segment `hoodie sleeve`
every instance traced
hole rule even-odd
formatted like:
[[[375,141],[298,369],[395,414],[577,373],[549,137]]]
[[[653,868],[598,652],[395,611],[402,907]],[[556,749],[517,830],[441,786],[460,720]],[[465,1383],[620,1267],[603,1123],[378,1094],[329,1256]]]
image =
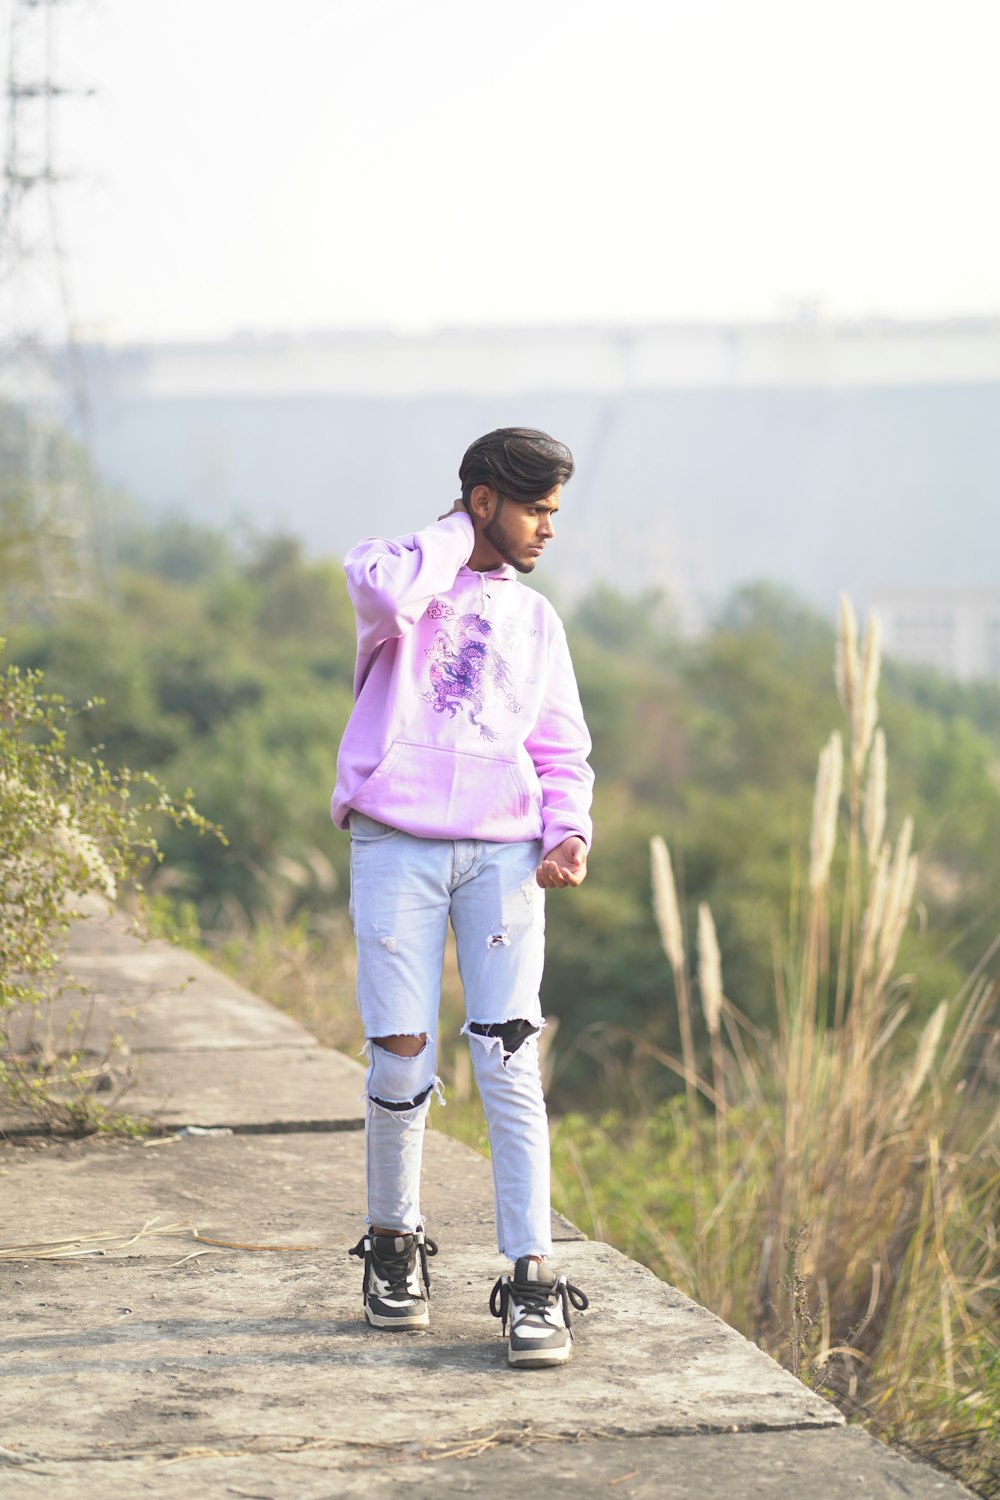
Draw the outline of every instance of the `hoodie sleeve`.
[[[460,568],[469,560],[476,541],[471,519],[459,511],[410,535],[391,540],[371,539],[362,542],[347,555],[344,564],[349,595],[358,617],[358,657],[367,658],[387,640],[404,634],[419,620],[434,595],[451,589]]]
[[[539,716],[525,743],[542,787],[543,853],[547,854],[565,839],[573,835],[579,836],[590,847],[593,832],[590,811],[594,774],[587,760],[591,747],[591,740],[584,719],[574,672],[563,627],[560,623],[550,639],[546,694]]]

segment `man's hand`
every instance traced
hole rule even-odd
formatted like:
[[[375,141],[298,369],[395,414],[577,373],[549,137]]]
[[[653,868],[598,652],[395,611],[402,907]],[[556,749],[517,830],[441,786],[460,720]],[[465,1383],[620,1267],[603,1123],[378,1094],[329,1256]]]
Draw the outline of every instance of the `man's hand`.
[[[436,519],[442,521],[457,513],[462,513],[469,514],[460,496],[455,501],[450,509]]]
[[[571,836],[555,847],[545,855],[536,873],[536,883],[543,888],[561,888],[569,886],[579,886],[585,878],[587,867],[587,850],[584,841],[576,836]]]

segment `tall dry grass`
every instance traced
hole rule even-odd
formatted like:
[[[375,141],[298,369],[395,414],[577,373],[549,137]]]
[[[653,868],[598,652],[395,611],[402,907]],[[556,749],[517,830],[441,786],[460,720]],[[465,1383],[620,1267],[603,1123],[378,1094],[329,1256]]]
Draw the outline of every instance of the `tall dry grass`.
[[[886,745],[878,724],[879,637],[877,620],[870,618],[860,649],[853,610],[843,601],[835,675],[847,725],[829,739],[819,758],[805,889],[793,898],[788,937],[776,944],[774,1026],[766,1033],[751,1027],[725,994],[714,923],[707,905],[698,909],[695,975],[688,974],[689,947],[667,846],[659,837],[651,845],[654,904],[678,1009],[681,1056],[659,1058],[683,1078],[685,1092],[664,1135],[663,1160],[672,1180],[635,1203],[634,1251],[795,1370],[888,1433],[922,1448],[967,1434],[984,1453],[991,1421],[1000,1420],[1000,1359],[997,1225],[1000,1154],[998,1091],[997,981],[989,975],[991,952],[956,997],[940,1001],[916,1038],[909,1017],[910,984],[896,974],[899,946],[911,917],[919,868],[909,819],[886,841]],[[693,994],[700,996],[708,1045],[705,1071],[696,1059]],[[633,1128],[629,1144],[643,1156],[652,1126]],[[593,1175],[587,1189],[601,1201]]]

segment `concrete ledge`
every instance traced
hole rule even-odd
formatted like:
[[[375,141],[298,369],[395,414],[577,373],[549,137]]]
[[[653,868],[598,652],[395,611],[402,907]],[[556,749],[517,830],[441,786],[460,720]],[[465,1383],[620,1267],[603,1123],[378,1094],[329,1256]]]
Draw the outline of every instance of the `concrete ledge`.
[[[348,1446],[328,1444],[322,1437],[276,1446],[248,1435],[242,1445],[215,1452],[147,1453],[140,1458],[118,1458],[110,1444],[103,1459],[95,1461],[27,1459],[9,1478],[26,1500],[46,1500],[51,1493],[105,1498],[113,1484],[125,1495],[152,1494],[163,1500],[229,1500],[238,1495],[264,1500],[388,1500],[392,1497],[517,1496],[567,1500],[606,1493],[640,1500],[738,1500],[749,1495],[767,1500],[861,1496],[866,1500],[972,1500],[969,1492],[926,1466],[913,1464],[857,1430],[751,1433],[602,1440],[583,1435],[571,1440],[552,1439],[541,1429],[508,1424],[491,1430],[460,1429],[448,1444],[423,1443],[417,1437],[403,1445],[358,1442]]]
[[[365,1190],[363,1147],[356,1135],[276,1132],[267,1134],[172,1137],[148,1143],[125,1141],[40,1142],[0,1148],[0,1198],[17,1212],[5,1214],[2,1240],[22,1243],[61,1240],[84,1233],[114,1232],[124,1239],[149,1221],[167,1224],[191,1221],[205,1237],[251,1243],[307,1244],[337,1256],[335,1280],[361,1281],[358,1262],[347,1260],[346,1251],[360,1236]],[[448,1250],[478,1246],[488,1258],[495,1241],[492,1184],[488,1163],[454,1140],[430,1130],[425,1141],[424,1205],[429,1230]],[[150,1259],[172,1262],[195,1248],[186,1235],[170,1240],[152,1234],[123,1249],[106,1251],[101,1259]],[[553,1214],[553,1234],[560,1242],[585,1238],[567,1220]],[[6,1271],[0,1263],[0,1285]]]
[[[509,1370],[499,1325],[488,1312],[489,1289],[504,1264],[486,1250],[444,1249],[432,1266],[433,1327],[429,1332],[387,1336],[360,1320],[360,1267],[339,1252],[280,1257],[221,1252],[150,1275],[142,1263],[19,1268],[7,1290],[5,1317],[25,1330],[8,1334],[0,1351],[0,1388],[16,1380],[18,1417],[7,1422],[5,1442],[47,1458],[100,1457],[112,1435],[119,1458],[164,1446],[226,1449],[251,1434],[289,1439],[317,1436],[348,1447],[362,1435],[387,1444],[445,1441],[459,1429],[521,1425],[559,1439],[840,1426],[841,1415],[715,1318],[606,1245],[580,1242],[561,1247],[561,1266],[594,1297],[594,1314],[575,1321],[577,1358],[556,1376],[558,1401],[533,1376]]]
[[[170,1052],[140,1058],[136,1081],[122,1101],[129,1113],[145,1116],[166,1129],[190,1124],[212,1127],[280,1129],[289,1127],[334,1129],[363,1127],[365,1070],[359,1063],[329,1049],[297,1047]]]
[[[316,1046],[316,1041],[304,1027],[194,955],[158,942],[134,942],[125,952],[73,952],[68,959],[68,971],[88,988],[90,995],[66,994],[53,1007],[56,1024],[72,1010],[78,1011],[93,999],[95,1029],[91,1044],[104,1045],[107,1030],[115,1029],[132,1048],[145,1051],[284,1046]]]
[[[0,1142],[1,1239],[22,1249],[0,1260],[0,1395],[5,1415],[0,1464],[18,1495],[103,1500],[110,1491],[163,1496],[385,1497],[405,1486],[416,1496],[512,1492],[549,1499],[614,1487],[626,1496],[699,1497],[863,1493],[870,1500],[957,1500],[969,1493],[950,1480],[844,1428],[839,1413],[722,1322],[640,1266],[554,1217],[560,1264],[591,1298],[591,1313],[575,1318],[576,1355],[566,1369],[512,1372],[487,1296],[497,1274],[490,1170],[484,1159],[432,1130],[425,1141],[425,1213],[442,1253],[432,1261],[432,1329],[388,1335],[369,1328],[361,1316],[361,1266],[346,1253],[360,1234],[364,1201],[360,1064],[319,1048],[303,1028],[187,954],[134,940],[111,924],[74,931],[70,965],[94,983],[102,1025],[127,1018],[142,1073],[128,1107],[146,1106],[168,1125],[226,1126],[226,1134],[169,1135],[153,1141]],[[25,1248],[30,1242],[75,1239],[64,1260],[39,1259]],[[133,1244],[84,1241],[85,1234],[131,1233],[147,1226]]]

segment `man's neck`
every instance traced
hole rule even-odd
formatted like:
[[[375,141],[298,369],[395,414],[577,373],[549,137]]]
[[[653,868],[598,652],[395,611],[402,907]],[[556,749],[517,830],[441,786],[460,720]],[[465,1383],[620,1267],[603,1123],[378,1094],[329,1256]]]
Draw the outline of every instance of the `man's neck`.
[[[505,565],[505,561],[495,548],[481,533],[477,533],[474,548],[467,565],[470,570],[481,572],[489,572],[497,570]]]

